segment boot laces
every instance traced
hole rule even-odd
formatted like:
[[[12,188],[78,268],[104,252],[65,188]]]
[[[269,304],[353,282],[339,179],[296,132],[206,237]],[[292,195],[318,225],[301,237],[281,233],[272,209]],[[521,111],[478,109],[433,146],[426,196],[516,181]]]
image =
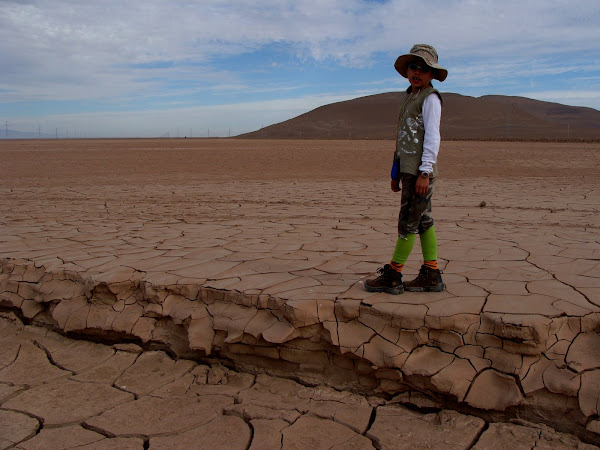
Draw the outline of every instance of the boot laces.
[[[390,265],[385,265],[385,266],[378,268],[376,272],[380,274],[378,278],[378,279],[385,280],[390,279],[392,274],[392,270],[393,270]]]
[[[429,268],[425,266],[421,266],[419,273],[416,279],[415,278],[415,282],[424,282],[428,281],[428,274],[430,273],[435,274],[436,272],[440,274],[441,276],[442,271]]]
[[[422,282],[426,281],[427,273],[430,269],[423,267],[420,270],[418,275],[416,279],[415,278],[415,282]]]

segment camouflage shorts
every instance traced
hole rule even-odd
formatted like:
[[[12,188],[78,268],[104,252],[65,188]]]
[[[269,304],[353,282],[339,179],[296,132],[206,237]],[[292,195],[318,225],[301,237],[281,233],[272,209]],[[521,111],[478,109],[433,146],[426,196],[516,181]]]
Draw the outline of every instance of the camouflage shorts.
[[[398,237],[404,238],[408,234],[419,234],[424,232],[434,224],[432,213],[431,199],[433,194],[436,178],[430,178],[429,191],[423,196],[416,194],[415,189],[418,176],[410,174],[401,173],[400,183],[402,188],[401,201],[401,207],[398,220]]]

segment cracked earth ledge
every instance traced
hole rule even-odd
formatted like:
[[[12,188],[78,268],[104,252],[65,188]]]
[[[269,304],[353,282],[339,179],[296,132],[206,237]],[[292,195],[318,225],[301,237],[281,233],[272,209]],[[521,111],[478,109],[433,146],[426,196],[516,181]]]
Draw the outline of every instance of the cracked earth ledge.
[[[471,312],[453,297],[436,292],[437,302],[426,305],[389,302],[386,294],[366,295],[359,282],[334,299],[297,300],[264,294],[259,290],[227,290],[225,286],[201,284],[155,284],[143,279],[143,273],[123,266],[100,279],[56,266],[51,269],[28,260],[3,258],[0,262],[0,306],[16,312],[26,322],[73,336],[109,343],[128,342],[138,344],[146,350],[164,350],[179,361],[219,359],[237,372],[291,378],[307,386],[324,385],[334,389],[387,399],[425,411],[448,409],[480,417],[493,423],[514,420],[544,424],[562,432],[572,433],[590,443],[600,444],[600,313],[593,311],[580,316],[546,316],[538,314],[503,314],[480,311],[482,306],[474,304]],[[381,410],[382,415],[389,414],[393,420],[394,410]],[[363,432],[370,418],[355,430]]]

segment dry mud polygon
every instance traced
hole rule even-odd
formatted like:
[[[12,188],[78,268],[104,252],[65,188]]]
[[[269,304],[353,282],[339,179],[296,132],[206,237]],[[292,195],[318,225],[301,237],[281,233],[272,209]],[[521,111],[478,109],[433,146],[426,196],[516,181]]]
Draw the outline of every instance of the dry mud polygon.
[[[441,293],[370,294],[363,290],[363,281],[391,258],[400,197],[389,190],[388,174],[393,142],[368,141],[103,140],[99,141],[2,141],[1,252],[0,299],[5,310],[16,312],[23,321],[71,335],[125,346],[117,349],[74,340],[67,345],[54,333],[4,345],[0,354],[1,413],[24,415],[21,430],[39,427],[25,424],[27,416],[43,423],[34,440],[54,427],[85,426],[74,435],[83,439],[135,439],[125,445],[178,446],[229,428],[232,447],[282,441],[286,448],[316,444],[303,440],[305,428],[326,435],[333,421],[343,427],[328,446],[389,448],[392,430],[413,429],[403,404],[419,409],[422,438],[448,437],[444,427],[465,427],[453,443],[462,448],[494,438],[496,421],[518,420],[532,446],[543,445],[554,430],[573,433],[588,442],[599,442],[600,379],[599,144],[444,142],[440,154],[440,175],[433,201],[440,260],[448,290]],[[216,357],[237,374],[224,392],[213,389],[226,374],[204,364]],[[52,411],[51,404],[75,387],[82,397],[101,398],[76,408],[66,401]],[[146,428],[154,411],[172,411],[161,427]],[[409,278],[419,270],[420,258],[418,243],[405,270]],[[302,384],[278,389],[275,377],[289,377]],[[255,389],[275,390],[273,401],[260,402],[266,395],[251,396]],[[568,449],[576,437],[561,437]],[[340,403],[352,406],[351,412],[336,409]],[[173,401],[184,393],[194,400]],[[198,415],[211,422],[193,422]],[[6,330],[21,322],[13,318]],[[166,438],[178,435],[179,445]]]

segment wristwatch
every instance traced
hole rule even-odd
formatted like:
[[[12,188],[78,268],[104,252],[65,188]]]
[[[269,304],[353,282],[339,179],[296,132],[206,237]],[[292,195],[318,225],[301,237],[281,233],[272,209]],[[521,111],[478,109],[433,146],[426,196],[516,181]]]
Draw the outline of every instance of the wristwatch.
[[[430,173],[426,172],[421,172],[420,175],[421,176],[425,178],[429,178],[430,177]]]

